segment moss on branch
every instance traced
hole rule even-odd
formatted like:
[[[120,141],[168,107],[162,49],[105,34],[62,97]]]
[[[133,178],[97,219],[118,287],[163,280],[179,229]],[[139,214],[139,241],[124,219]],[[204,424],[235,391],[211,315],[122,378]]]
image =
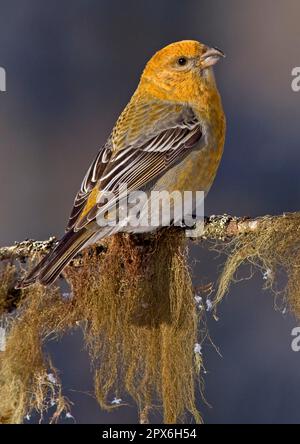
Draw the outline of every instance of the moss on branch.
[[[36,411],[42,416],[48,409],[52,409],[52,421],[58,420],[63,411],[69,412],[70,404],[63,394],[58,372],[44,352],[44,344],[50,337],[58,337],[70,329],[81,328],[94,372],[95,394],[101,407],[110,410],[119,406],[111,400],[132,398],[136,403],[142,424],[151,421],[152,410],[159,402],[164,423],[176,423],[189,413],[196,422],[201,422],[197,392],[201,392],[201,376],[202,364],[201,345],[207,334],[204,324],[204,310],[193,288],[188,258],[187,233],[194,242],[206,241],[207,247],[225,255],[225,264],[211,299],[215,310],[235,280],[236,272],[243,263],[262,273],[266,288],[275,292],[276,300],[300,318],[300,212],[278,216],[267,216],[253,219],[228,216],[210,216],[191,233],[181,228],[164,228],[151,235],[137,235],[119,234],[78,254],[64,272],[64,277],[70,287],[70,293],[62,295],[58,285],[45,288],[38,284],[23,290],[13,289],[18,278],[55,245],[55,237],[43,242],[27,240],[9,247],[0,247],[0,315],[5,322],[6,334],[5,345],[0,348],[0,422],[20,423],[31,411]],[[278,283],[284,272],[286,278],[281,288]]]

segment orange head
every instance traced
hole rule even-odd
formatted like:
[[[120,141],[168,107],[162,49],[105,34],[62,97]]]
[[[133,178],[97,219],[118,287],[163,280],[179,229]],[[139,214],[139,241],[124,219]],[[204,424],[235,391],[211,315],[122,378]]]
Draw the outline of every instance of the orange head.
[[[141,86],[156,95],[161,95],[161,99],[172,99],[181,101],[190,100],[197,90],[204,90],[211,87],[215,89],[214,77],[212,68],[224,54],[220,49],[208,47],[196,41],[188,40],[170,44],[159,51],[153,56],[147,64],[141,78]]]

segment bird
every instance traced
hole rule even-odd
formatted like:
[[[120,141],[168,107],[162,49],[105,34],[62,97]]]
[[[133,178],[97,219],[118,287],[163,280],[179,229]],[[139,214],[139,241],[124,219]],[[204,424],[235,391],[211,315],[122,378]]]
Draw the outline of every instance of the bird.
[[[148,197],[150,192],[159,190],[171,193],[177,190],[182,193],[186,190],[200,190],[207,194],[213,182],[221,160],[225,141],[226,121],[221,98],[217,86],[214,73],[214,65],[226,55],[218,48],[206,45],[194,40],[185,40],[172,43],[155,53],[145,66],[138,85],[130,100],[117,120],[106,142],[101,148],[88,170],[75,198],[65,234],[58,243],[33,269],[18,285],[18,288],[25,288],[37,282],[46,286],[52,284],[78,252],[100,239],[106,238],[119,231],[142,232],[144,228],[126,227],[124,223],[118,224],[117,228],[108,223],[103,227],[98,218],[109,221],[118,204],[122,207],[125,198],[120,185],[125,183],[127,192],[143,191]],[[146,227],[145,231],[157,229],[157,227]],[[101,196],[110,196],[103,203]]]

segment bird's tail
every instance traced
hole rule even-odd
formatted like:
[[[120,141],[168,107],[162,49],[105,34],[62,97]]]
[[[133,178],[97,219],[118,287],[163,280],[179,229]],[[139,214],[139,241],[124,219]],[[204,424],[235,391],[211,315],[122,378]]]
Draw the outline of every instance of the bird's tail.
[[[65,234],[56,247],[39,262],[35,267],[15,288],[25,288],[37,282],[38,282],[44,285],[48,285],[54,282],[64,268],[72,259],[88,242],[94,235],[95,233],[84,228],[75,233],[72,229]]]

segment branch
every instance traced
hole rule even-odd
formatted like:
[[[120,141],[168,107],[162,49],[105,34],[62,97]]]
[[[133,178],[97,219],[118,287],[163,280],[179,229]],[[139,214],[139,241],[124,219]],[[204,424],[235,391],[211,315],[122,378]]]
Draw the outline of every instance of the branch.
[[[10,261],[18,260],[35,259],[51,250],[57,243],[54,237],[42,242],[27,240],[8,247],[0,248],[0,261],[9,261],[0,269],[0,315],[9,326],[9,335],[5,345],[5,352],[1,355],[0,382],[4,381],[1,387],[0,408],[0,422],[21,422],[28,410],[47,408],[47,395],[58,390],[58,414],[64,406],[60,385],[54,387],[49,384],[48,361],[43,355],[43,341],[54,335],[59,335],[84,320],[84,339],[92,359],[101,357],[95,376],[96,395],[101,405],[109,397],[112,387],[127,391],[132,399],[144,400],[139,416],[139,423],[147,424],[154,403],[148,394],[154,391],[164,400],[164,417],[166,423],[174,423],[184,410],[190,410],[198,423],[202,420],[194,404],[196,381],[203,361],[195,348],[209,335],[205,326],[200,328],[197,319],[205,321],[203,308],[196,297],[201,290],[209,310],[208,301],[214,310],[227,292],[241,264],[248,260],[252,266],[257,265],[264,274],[265,288],[275,289],[277,299],[281,295],[284,305],[300,319],[299,285],[300,279],[300,250],[299,246],[300,212],[276,216],[266,216],[257,218],[235,217],[225,215],[207,217],[192,230],[186,227],[165,228],[154,235],[117,236],[110,241],[96,244],[87,249],[88,257],[83,253],[78,254],[70,266],[81,269],[66,268],[66,277],[71,290],[69,297],[60,297],[59,288],[32,287],[27,293],[14,288],[20,266],[11,266]],[[184,236],[193,240],[210,240],[213,246],[228,253],[215,296],[210,296],[214,289],[212,283],[208,287],[194,288],[184,242]],[[276,269],[285,271],[287,284],[278,290]],[[147,379],[149,374],[158,376],[137,388],[134,384],[137,378]],[[125,369],[120,378],[114,370],[120,358]],[[162,374],[157,373],[157,359],[158,355],[165,365]],[[108,338],[110,347],[103,346]],[[149,325],[154,335],[148,335]],[[17,309],[16,316],[8,316]]]
[[[225,240],[229,238],[233,238],[242,234],[257,231],[260,229],[262,222],[265,222],[266,218],[264,217],[257,218],[237,217],[226,215],[222,215],[220,216],[212,216],[204,218],[204,227],[202,223],[196,225],[196,228],[188,230],[189,236],[191,240],[207,239],[214,240]],[[56,237],[50,237],[49,239],[44,241],[26,240],[21,242],[17,242],[12,246],[0,247],[0,261],[17,259],[24,260],[38,253],[46,254],[48,252],[54,247],[57,242]],[[270,219],[270,224],[275,219],[282,217],[283,216],[275,216]]]
[[[253,218],[247,217],[237,217],[224,214],[217,216],[213,215],[209,217],[204,217],[204,226],[201,224],[196,225],[195,229],[190,232],[194,234],[191,237],[192,240],[222,240],[222,241],[239,236],[239,235],[257,231],[261,228],[262,222],[265,222],[266,217]],[[276,216],[271,218],[273,220],[283,216]]]
[[[32,256],[37,253],[46,253],[50,251],[55,245],[57,241],[55,237],[50,237],[48,240],[42,241],[26,240],[21,242],[17,242],[12,246],[0,247],[0,261],[7,260],[12,260],[17,258],[21,260],[25,260],[27,258]]]

